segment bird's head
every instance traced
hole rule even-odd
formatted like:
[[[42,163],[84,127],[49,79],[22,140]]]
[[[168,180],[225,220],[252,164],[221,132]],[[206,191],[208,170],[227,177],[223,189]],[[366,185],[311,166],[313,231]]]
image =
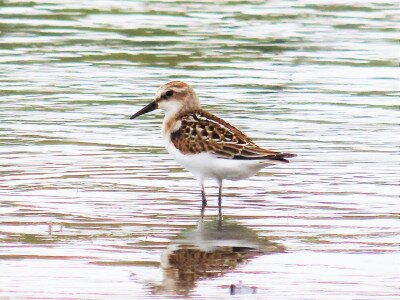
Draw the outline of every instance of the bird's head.
[[[196,94],[192,88],[187,84],[183,82],[179,81],[172,81],[161,86],[156,93],[154,101],[149,104],[140,110],[130,117],[131,120],[139,116],[157,109],[165,110],[165,114],[170,116],[175,115],[179,113],[196,109],[200,107],[199,101]]]

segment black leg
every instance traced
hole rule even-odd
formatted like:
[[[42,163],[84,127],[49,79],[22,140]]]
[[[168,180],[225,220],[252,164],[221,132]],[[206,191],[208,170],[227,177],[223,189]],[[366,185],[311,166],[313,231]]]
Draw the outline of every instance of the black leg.
[[[202,200],[201,217],[202,221],[204,218],[204,214],[207,203],[206,197],[204,189],[204,183],[201,183],[201,188]]]
[[[219,229],[222,229],[222,180],[223,179],[219,180],[219,187],[218,204],[218,225]]]

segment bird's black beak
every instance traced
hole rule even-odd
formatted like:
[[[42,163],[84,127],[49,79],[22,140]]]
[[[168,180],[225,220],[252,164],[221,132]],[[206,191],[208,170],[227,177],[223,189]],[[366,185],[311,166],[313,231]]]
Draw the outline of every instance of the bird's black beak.
[[[158,108],[158,103],[157,105],[156,101],[154,101],[152,102],[140,110],[130,117],[130,119],[134,119],[138,117],[139,116],[152,111]]]

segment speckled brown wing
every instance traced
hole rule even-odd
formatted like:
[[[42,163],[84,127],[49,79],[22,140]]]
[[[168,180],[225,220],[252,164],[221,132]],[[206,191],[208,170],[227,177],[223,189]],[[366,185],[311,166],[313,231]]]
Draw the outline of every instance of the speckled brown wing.
[[[294,154],[277,152],[264,149],[255,144],[256,143],[239,130],[223,120],[203,110],[198,110],[179,116],[178,119],[181,123],[179,129],[171,133],[171,140],[175,147],[185,154],[195,154],[205,152],[211,153],[221,158],[250,160],[261,159],[278,160],[286,162],[285,158],[296,156]]]

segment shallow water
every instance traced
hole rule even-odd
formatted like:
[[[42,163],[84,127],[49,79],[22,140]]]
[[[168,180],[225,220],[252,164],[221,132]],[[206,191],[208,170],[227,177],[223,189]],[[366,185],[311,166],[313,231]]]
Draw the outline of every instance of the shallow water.
[[[240,289],[243,298],[300,299],[395,299],[400,295],[399,216],[399,100],[398,41],[399,7],[397,1],[338,1],[328,4],[323,1],[116,1],[16,1],[0,4],[0,276],[0,298],[104,299],[113,298],[230,297],[230,285],[249,287]],[[178,277],[163,261],[173,245],[185,248],[178,237],[186,232],[196,232],[201,203],[196,181],[167,155],[160,134],[162,113],[152,113],[132,122],[128,117],[150,101],[159,85],[174,78],[190,82],[195,88],[205,108],[243,129],[264,147],[298,153],[292,163],[266,169],[249,180],[224,183],[223,215],[243,229],[244,234],[267,240],[278,248],[253,252],[245,249],[240,261],[229,268],[215,266],[188,281]],[[216,218],[216,183],[209,182],[206,189],[208,196],[207,223]],[[219,240],[232,256],[238,246],[220,236]],[[250,296],[252,286],[257,293]]]

